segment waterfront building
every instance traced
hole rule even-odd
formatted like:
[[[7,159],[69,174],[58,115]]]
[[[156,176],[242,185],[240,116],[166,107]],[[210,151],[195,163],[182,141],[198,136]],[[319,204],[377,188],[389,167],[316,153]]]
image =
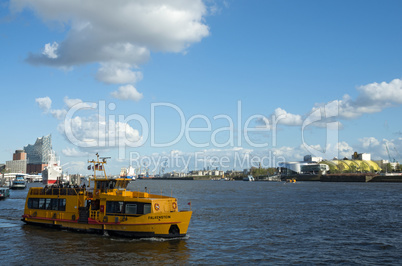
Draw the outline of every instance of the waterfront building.
[[[22,150],[16,150],[14,154],[13,155],[13,160],[11,161],[6,161],[6,169],[8,172],[15,173],[26,173],[27,167],[26,153]]]
[[[310,155],[306,155],[305,157],[304,155],[304,162],[305,162],[314,163],[312,162],[318,163],[322,161],[323,160],[322,157],[314,157]]]
[[[13,161],[20,160],[26,160],[26,154],[24,150],[16,150],[14,154],[13,155]]]
[[[49,136],[44,136],[37,139],[33,145],[29,144],[23,148],[26,153],[27,155],[27,173],[41,173],[48,164],[52,151],[51,135],[47,135]]]
[[[286,162],[280,163],[281,173],[286,176],[298,174],[316,174],[320,173],[324,175],[329,172],[333,173],[337,172],[342,173],[346,172],[361,173],[373,173],[381,171],[381,167],[375,162],[371,160],[371,154],[365,153],[357,154],[356,152],[352,155],[352,159],[348,159],[338,160],[336,157],[332,160],[324,160],[320,157],[313,157],[309,155],[304,156],[304,161],[296,162]]]
[[[224,171],[216,170],[194,170],[189,172],[189,175],[194,176],[220,176],[224,175]]]
[[[6,168],[8,172],[15,173],[26,173],[27,165],[27,161],[25,160],[15,160],[11,161],[7,161],[6,164]]]

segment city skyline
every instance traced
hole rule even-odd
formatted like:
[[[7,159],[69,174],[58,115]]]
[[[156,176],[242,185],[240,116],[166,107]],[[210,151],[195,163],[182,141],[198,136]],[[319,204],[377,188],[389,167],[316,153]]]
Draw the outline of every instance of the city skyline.
[[[5,117],[0,135],[3,141],[0,151],[0,163],[10,160],[14,151],[42,136],[52,135],[52,145],[68,172],[86,171],[86,161],[93,158],[96,152],[111,157],[110,172],[116,173],[134,161],[149,160],[153,164],[173,163],[176,159],[182,163],[172,170],[194,170],[217,166],[224,170],[252,165],[251,158],[274,167],[280,161],[299,161],[307,154],[318,155],[327,159],[349,157],[355,152],[372,154],[373,159],[401,160],[402,138],[399,116],[402,112],[402,38],[399,33],[402,20],[398,12],[402,6],[399,1],[341,1],[333,2],[311,1],[170,1],[158,2],[120,1],[98,4],[89,0],[85,4],[68,1],[49,1],[11,0],[2,2],[0,27],[3,52],[2,83],[4,99],[0,108]]]

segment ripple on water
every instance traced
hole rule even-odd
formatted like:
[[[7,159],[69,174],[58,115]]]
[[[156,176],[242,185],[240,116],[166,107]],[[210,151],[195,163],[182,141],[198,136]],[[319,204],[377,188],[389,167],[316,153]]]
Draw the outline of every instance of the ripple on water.
[[[176,239],[144,239],[134,240],[115,238],[105,235],[95,235],[48,229],[24,224],[20,221],[23,211],[27,190],[14,192],[12,197],[0,202],[0,256],[10,264],[18,265],[33,261],[37,264],[100,264],[104,265],[131,264],[268,264],[323,264],[398,265],[402,264],[402,203],[400,199],[401,184],[365,184],[303,182],[292,184],[261,182],[168,181],[142,180],[129,185],[138,188],[148,187],[152,191],[166,191],[179,199],[180,207],[188,207],[187,202],[191,201],[193,214],[187,237]]]

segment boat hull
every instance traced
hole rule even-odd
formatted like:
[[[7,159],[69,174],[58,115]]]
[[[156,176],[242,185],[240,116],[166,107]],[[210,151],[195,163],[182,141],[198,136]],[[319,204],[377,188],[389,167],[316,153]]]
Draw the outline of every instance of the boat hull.
[[[75,220],[64,219],[66,215],[62,213],[54,213],[50,212],[42,213],[34,212],[31,214],[24,214],[22,219],[26,224],[37,225],[59,229],[64,229],[89,233],[95,233],[102,234],[106,233],[111,236],[114,236],[130,238],[150,238],[154,237],[167,238],[185,237],[187,232],[192,213],[191,211],[182,211],[180,212],[173,213],[166,215],[157,215],[153,214],[145,215],[141,217],[131,218],[116,216],[105,216],[102,222],[89,218],[87,222],[80,222],[79,219]]]
[[[192,216],[192,211],[178,211],[176,199],[169,197],[141,192],[121,191],[113,190],[106,193],[98,193],[101,190],[89,191],[84,188],[33,188],[31,187],[27,195],[24,212],[21,220],[29,224],[34,224],[79,231],[101,233],[107,232],[111,235],[115,235],[133,238],[154,237],[162,237],[167,238],[184,236],[187,232],[188,227]]]
[[[25,189],[26,188],[26,184],[14,184],[9,188],[14,189]]]

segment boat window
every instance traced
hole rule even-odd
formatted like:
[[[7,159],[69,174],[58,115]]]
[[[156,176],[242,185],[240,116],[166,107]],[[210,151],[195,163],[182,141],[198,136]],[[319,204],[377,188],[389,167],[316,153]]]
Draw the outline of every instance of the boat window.
[[[34,209],[38,209],[39,207],[39,199],[35,198],[29,198],[28,201],[28,208]]]
[[[43,209],[48,209],[49,208],[50,200],[51,199],[45,199],[45,201],[44,206],[40,207]]]
[[[131,215],[146,214],[151,213],[151,204],[139,202],[132,202],[112,201],[107,201],[106,204],[106,213],[110,215],[111,214],[124,214]]]
[[[109,182],[108,188],[110,189],[114,189],[116,182],[117,181],[112,180],[110,181]]]
[[[66,203],[66,199],[59,199],[58,206],[59,204],[58,209],[60,211],[65,211]]]
[[[58,210],[58,199],[51,199],[48,209],[54,210]]]
[[[129,180],[117,180],[115,187],[117,189],[126,189],[127,185],[129,184]]]
[[[40,198],[39,201],[39,208],[42,209],[46,209],[46,199],[42,198]]]
[[[66,199],[58,199],[40,198],[29,198],[28,201],[28,208],[33,209],[43,209],[61,211],[65,211],[66,205]]]
[[[128,214],[137,214],[137,204],[126,204],[125,209],[125,213]]]
[[[123,202],[115,201],[108,201],[106,204],[106,213],[124,213],[123,210]]]
[[[36,208],[35,209],[39,208],[39,199],[33,199],[33,200],[32,208]]]
[[[144,214],[152,213],[151,212],[151,204],[144,204]]]

